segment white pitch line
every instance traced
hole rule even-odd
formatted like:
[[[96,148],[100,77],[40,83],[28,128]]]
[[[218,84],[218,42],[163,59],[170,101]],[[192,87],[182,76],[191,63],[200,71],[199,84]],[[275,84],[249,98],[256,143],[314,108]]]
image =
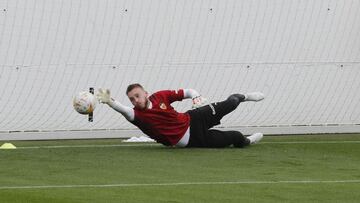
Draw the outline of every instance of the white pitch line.
[[[38,146],[18,147],[16,148],[19,149],[47,149],[66,148],[94,148],[99,147],[97,148],[114,147],[128,147],[149,146],[158,146],[161,144],[151,143],[142,143],[140,144],[119,144],[99,145],[68,145]],[[360,143],[360,141],[309,141],[298,141],[278,142],[265,142],[267,141],[259,143],[260,144],[355,144]]]
[[[360,180],[295,180],[291,181],[243,181],[221,182],[188,182],[166,183],[151,183],[145,184],[147,183],[121,184],[101,184],[97,185],[93,184],[85,185],[86,184],[78,185],[39,185],[17,186],[0,186],[0,190],[23,189],[50,189],[55,188],[53,189],[60,188],[96,188],[119,187],[138,187],[161,186],[176,186],[199,185],[230,185],[253,184],[322,184],[345,183],[360,183]]]

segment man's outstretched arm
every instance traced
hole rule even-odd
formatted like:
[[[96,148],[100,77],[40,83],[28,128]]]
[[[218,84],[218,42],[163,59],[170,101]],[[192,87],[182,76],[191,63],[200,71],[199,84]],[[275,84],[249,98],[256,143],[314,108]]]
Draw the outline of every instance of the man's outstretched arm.
[[[98,93],[96,95],[97,99],[102,103],[108,104],[109,106],[115,110],[120,113],[129,121],[134,121],[135,114],[134,110],[130,107],[126,106],[115,100],[111,98],[110,94],[110,90],[106,89],[106,90],[100,88],[98,91]]]
[[[184,99],[191,98],[193,103],[192,109],[193,108],[197,108],[208,104],[208,103],[207,99],[201,96],[196,90],[192,89],[183,89],[184,93]]]
[[[184,93],[184,99],[192,98],[191,99],[201,96],[200,95],[196,90],[192,89],[183,89]]]

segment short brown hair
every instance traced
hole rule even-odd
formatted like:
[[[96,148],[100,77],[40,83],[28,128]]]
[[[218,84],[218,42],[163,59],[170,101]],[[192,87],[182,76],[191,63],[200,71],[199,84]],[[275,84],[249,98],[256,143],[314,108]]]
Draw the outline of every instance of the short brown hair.
[[[127,87],[126,94],[126,95],[135,88],[139,88],[144,89],[143,86],[138,83],[133,83],[135,84],[131,84]]]

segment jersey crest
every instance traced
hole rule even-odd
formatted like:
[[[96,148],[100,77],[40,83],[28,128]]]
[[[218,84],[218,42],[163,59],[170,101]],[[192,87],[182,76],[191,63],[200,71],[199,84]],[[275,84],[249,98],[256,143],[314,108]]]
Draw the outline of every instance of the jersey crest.
[[[164,110],[168,109],[166,108],[168,107],[164,104],[166,103],[160,103],[160,108]]]

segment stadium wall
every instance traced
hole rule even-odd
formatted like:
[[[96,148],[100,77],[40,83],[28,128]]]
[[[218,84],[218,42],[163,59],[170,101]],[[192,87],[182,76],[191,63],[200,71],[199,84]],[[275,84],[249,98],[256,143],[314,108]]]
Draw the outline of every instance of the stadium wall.
[[[150,1],[138,0],[90,0],[86,1],[74,0],[39,1],[35,0],[0,1],[0,139],[49,139],[123,137],[142,134],[119,114],[104,105],[98,105],[94,113],[94,122],[88,123],[86,116],[78,115],[72,108],[72,98],[76,93],[91,88],[105,87],[111,89],[113,97],[127,105],[131,105],[124,93],[128,83],[141,82],[150,93],[162,89],[195,88],[212,102],[223,100],[231,93],[261,91],[267,95],[263,102],[241,104],[237,110],[225,118],[219,128],[226,129],[239,129],[246,134],[258,131],[274,134],[325,133],[343,133],[360,132],[360,22],[360,2],[356,0],[341,1],[333,0],[206,0],[202,1],[184,0],[154,0]],[[191,105],[190,101],[173,104],[178,111],[187,111]]]

